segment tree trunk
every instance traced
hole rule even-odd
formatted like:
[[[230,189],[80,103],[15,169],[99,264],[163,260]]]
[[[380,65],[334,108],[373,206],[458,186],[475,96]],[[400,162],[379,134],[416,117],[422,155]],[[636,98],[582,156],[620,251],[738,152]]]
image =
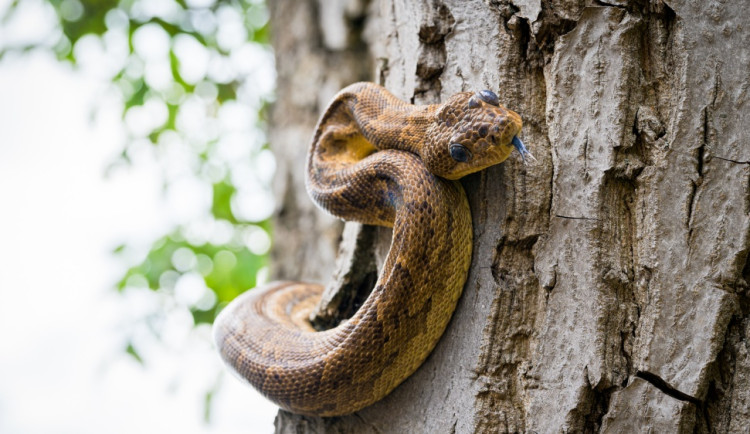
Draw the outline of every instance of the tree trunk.
[[[407,101],[434,104],[459,91],[489,89],[497,91],[503,104],[521,114],[525,124],[522,136],[540,163],[524,167],[517,155],[502,164],[462,180],[472,206],[475,250],[464,293],[445,335],[422,367],[385,399],[351,416],[321,419],[279,412],[276,432],[408,433],[531,432],[746,432],[750,422],[750,307],[747,282],[750,277],[750,110],[747,105],[750,88],[750,19],[743,2],[638,1],[432,0],[333,1],[282,0],[270,2],[279,77],[278,101],[272,111],[270,140],[279,160],[277,193],[281,201],[275,227],[275,278],[330,280],[341,226],[315,209],[303,188],[304,156],[316,119],[336,90],[360,79],[376,81]],[[352,227],[344,242],[328,303],[340,292],[361,286],[372,274],[372,250],[387,250],[387,233]]]

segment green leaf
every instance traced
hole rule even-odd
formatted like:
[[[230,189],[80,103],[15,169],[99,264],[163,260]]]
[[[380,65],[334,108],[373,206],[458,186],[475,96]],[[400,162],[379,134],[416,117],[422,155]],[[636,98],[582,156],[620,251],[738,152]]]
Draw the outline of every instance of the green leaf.
[[[59,22],[65,36],[69,38],[73,45],[82,37],[88,34],[101,35],[105,33],[107,29],[105,22],[105,16],[111,10],[116,8],[118,4],[118,0],[89,0],[81,2],[84,9],[81,19],[73,21],[68,21],[60,18]],[[60,14],[61,1],[49,1],[54,6],[59,18]]]
[[[214,309],[206,310],[206,311],[192,308],[190,311],[193,317],[194,322],[196,325],[201,324],[212,324],[216,316],[216,313]]]
[[[128,100],[124,103],[125,109],[123,114],[130,108],[134,106],[140,106],[144,104],[145,97],[149,90],[148,85],[141,79],[131,83],[136,90]]]
[[[270,37],[269,24],[267,21],[262,27],[255,29],[252,39],[255,42],[266,45],[270,44]]]
[[[222,181],[217,183],[213,184],[213,195],[211,212],[215,218],[226,220],[232,223],[238,223],[231,209],[231,199],[236,192],[236,188],[233,185],[226,181]]]
[[[233,81],[229,83],[216,83],[218,91],[217,99],[221,104],[227,101],[236,99],[236,90],[238,83]]]
[[[217,377],[210,389],[205,393],[204,398],[204,422],[209,423],[211,419],[212,413],[211,414],[212,403],[216,393],[220,388],[221,384],[222,374],[220,373]]]
[[[133,345],[132,342],[128,342],[125,352],[132,357],[139,363],[143,365],[144,361],[138,352]]]
[[[179,106],[175,104],[167,104],[168,114],[168,118],[164,128],[176,131],[176,120],[179,108]]]

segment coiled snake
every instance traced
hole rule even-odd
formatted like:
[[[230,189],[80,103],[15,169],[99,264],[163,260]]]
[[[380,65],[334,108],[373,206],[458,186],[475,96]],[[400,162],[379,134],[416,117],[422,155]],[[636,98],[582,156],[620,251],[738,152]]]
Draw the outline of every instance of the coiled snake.
[[[500,106],[497,95],[489,91],[458,93],[439,105],[416,106],[399,100],[383,88],[371,83],[357,83],[339,91],[321,117],[309,149],[306,172],[308,192],[318,205],[335,216],[367,224],[393,227],[392,244],[376,284],[366,301],[350,319],[327,331],[314,331],[308,320],[309,313],[319,300],[323,286],[292,282],[274,282],[244,293],[226,307],[215,321],[214,337],[221,355],[228,367],[285,410],[308,415],[331,416],[352,413],[383,398],[421,365],[438,341],[450,319],[461,294],[471,261],[472,233],[470,210],[462,186],[453,180],[506,160],[515,146],[524,158],[530,155],[517,136],[522,127],[520,116]]]

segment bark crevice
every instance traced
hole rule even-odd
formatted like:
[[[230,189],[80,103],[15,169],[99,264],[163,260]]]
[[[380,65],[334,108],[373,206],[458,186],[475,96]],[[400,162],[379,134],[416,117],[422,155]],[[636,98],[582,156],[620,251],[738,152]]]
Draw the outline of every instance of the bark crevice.
[[[683,392],[677,389],[656,374],[645,371],[638,371],[636,376],[645,380],[667,395],[679,400],[690,402],[699,406],[702,406],[702,401],[699,399]]]
[[[594,221],[598,221],[601,220],[597,218],[578,216],[569,216],[557,214],[555,214],[554,217],[565,219],[574,220],[583,220]]]
[[[327,286],[320,302],[310,316],[312,325],[318,330],[326,330],[337,326],[340,322],[353,316],[369,295],[377,280],[378,272],[374,252],[374,245],[376,238],[376,227],[352,223],[347,223],[345,227],[342,239],[339,246],[333,278]]]
[[[445,39],[453,30],[455,20],[446,4],[439,0],[431,0],[431,5],[427,10],[426,16],[419,27],[418,36],[420,45],[416,67],[416,75],[417,81],[411,103],[424,104],[435,103],[439,101],[442,88],[440,77],[445,67],[446,61],[446,50]]]

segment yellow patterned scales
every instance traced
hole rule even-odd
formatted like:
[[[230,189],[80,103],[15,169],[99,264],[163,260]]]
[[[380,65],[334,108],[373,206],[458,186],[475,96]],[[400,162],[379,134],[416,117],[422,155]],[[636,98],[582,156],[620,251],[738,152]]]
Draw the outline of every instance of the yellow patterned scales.
[[[456,179],[506,160],[515,146],[524,158],[530,155],[517,136],[523,126],[519,115],[499,105],[498,97],[490,91],[458,93],[442,104],[418,106],[403,102],[378,85],[358,82],[335,95],[319,122],[309,149],[306,172],[308,193],[319,206],[341,219],[394,228],[390,250],[374,289],[355,315],[331,330],[315,331],[309,323],[309,313],[320,299],[323,286],[296,282],[274,282],[242,294],[221,312],[214,326],[215,342],[228,367],[285,410],[306,415],[331,416],[353,413],[383,398],[423,363],[445,330],[461,294],[467,275],[472,255],[472,231],[470,211],[464,191]]]

